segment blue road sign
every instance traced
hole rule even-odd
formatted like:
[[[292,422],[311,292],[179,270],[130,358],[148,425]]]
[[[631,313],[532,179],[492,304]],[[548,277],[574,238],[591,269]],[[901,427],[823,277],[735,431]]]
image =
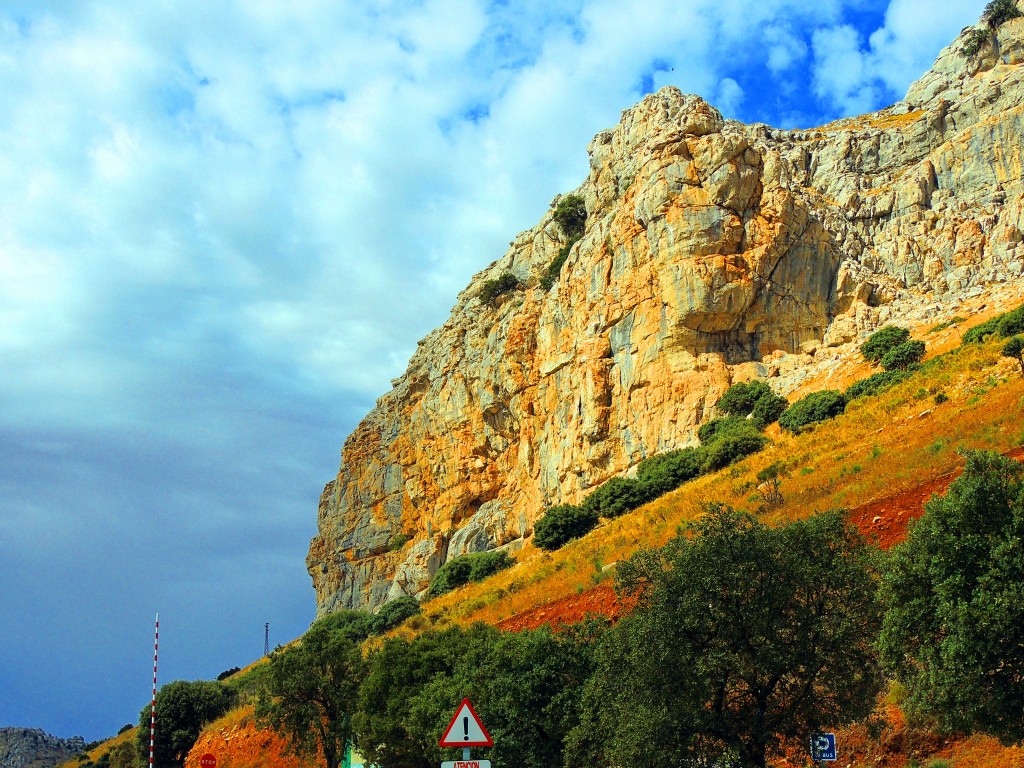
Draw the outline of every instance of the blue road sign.
[[[834,733],[824,733],[811,736],[810,741],[810,752],[812,760],[817,761],[833,761],[837,760],[836,751],[836,741]]]

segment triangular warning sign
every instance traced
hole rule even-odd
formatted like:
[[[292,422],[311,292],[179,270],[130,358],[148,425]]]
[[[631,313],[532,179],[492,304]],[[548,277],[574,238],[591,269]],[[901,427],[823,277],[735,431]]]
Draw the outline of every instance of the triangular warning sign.
[[[493,740],[483,725],[468,698],[464,698],[439,742],[440,747],[456,747],[493,746]]]

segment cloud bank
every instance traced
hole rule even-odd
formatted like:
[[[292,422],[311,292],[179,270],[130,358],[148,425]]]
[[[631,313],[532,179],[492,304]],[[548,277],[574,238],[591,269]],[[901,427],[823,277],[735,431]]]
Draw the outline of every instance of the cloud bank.
[[[471,275],[499,256],[516,233],[536,222],[554,195],[576,187],[587,174],[586,143],[646,93],[671,83],[706,97],[729,117],[786,126],[810,125],[893,102],[963,25],[977,21],[982,0],[820,0],[653,0],[638,6],[603,0],[510,3],[463,0],[363,3],[330,1],[125,3],[11,1],[0,9],[0,355],[0,448],[0,580],[8,607],[0,670],[0,722],[95,738],[113,733],[148,700],[151,620],[161,610],[166,645],[163,679],[208,677],[260,655],[266,620],[277,643],[296,637],[313,617],[313,596],[302,564],[322,483],[334,474],[342,439],[403,369],[419,338],[442,321]]]

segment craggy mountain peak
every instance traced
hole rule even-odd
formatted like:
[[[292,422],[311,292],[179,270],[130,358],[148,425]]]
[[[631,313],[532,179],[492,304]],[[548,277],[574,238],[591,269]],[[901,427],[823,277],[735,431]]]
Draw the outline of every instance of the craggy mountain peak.
[[[320,502],[318,528],[307,559],[320,615],[345,607],[373,607],[399,595],[420,593],[441,563],[464,552],[523,545],[546,506],[579,501],[589,490],[652,455],[696,443],[696,431],[730,383],[761,377],[783,395],[833,365],[880,325],[947,319],[965,302],[1001,286],[1024,286],[1024,134],[1024,18],[1005,22],[972,58],[964,54],[969,29],[941,53],[934,65],[894,107],[809,130],[782,130],[728,120],[701,98],[666,87],[624,112],[618,125],[597,135],[589,146],[590,174],[577,190],[587,211],[582,236],[574,242],[555,218],[555,207],[465,288],[446,323],[421,341],[405,372],[345,441],[338,476],[327,484]],[[551,263],[571,244],[560,270]]]
[[[69,760],[83,751],[86,744],[81,736],[64,739],[53,736],[39,729],[15,727],[0,727],[0,768],[49,768]]]

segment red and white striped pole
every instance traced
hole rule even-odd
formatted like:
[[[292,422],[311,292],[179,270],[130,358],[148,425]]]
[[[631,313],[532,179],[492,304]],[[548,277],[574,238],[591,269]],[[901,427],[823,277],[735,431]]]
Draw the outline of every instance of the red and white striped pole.
[[[159,628],[159,614],[157,612],[155,622],[154,648],[153,671],[153,679],[151,709],[150,736],[149,768],[154,768],[155,721],[157,686],[157,666],[158,650]]]

